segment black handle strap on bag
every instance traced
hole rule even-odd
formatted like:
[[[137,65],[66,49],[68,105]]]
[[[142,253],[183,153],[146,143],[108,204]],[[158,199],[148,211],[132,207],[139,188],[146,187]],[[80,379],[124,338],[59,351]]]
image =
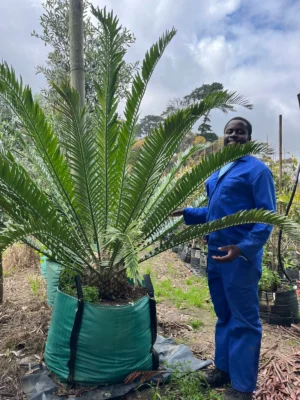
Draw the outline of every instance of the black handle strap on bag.
[[[150,318],[151,324],[152,346],[151,350],[152,354],[152,359],[153,365],[152,363],[153,370],[157,370],[159,367],[159,357],[157,352],[153,347],[156,341],[157,337],[157,318],[156,305],[156,301],[154,297],[154,289],[152,283],[151,278],[149,274],[143,276],[145,287],[146,287],[149,298]]]
[[[70,358],[68,362],[69,375],[68,378],[68,384],[72,389],[74,386],[74,379],[75,367],[77,348],[77,344],[80,331],[81,327],[84,308],[84,304],[82,288],[80,277],[76,275],[75,280],[78,300],[76,313],[72,330],[70,338]]]

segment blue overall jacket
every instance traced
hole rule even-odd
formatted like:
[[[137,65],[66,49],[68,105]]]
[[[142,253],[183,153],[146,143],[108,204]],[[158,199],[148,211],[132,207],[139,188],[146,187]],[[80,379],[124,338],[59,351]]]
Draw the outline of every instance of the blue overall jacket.
[[[216,220],[242,210],[259,209],[263,209],[272,211],[276,211],[276,200],[274,184],[272,173],[264,163],[252,156],[246,156],[239,159],[222,175],[217,171],[207,180],[206,185],[207,194],[209,199],[208,207],[198,208],[184,208],[184,219],[186,225],[199,224]],[[208,238],[208,245],[210,250],[216,250],[220,247],[228,245],[237,245],[248,261],[253,261],[260,252],[268,239],[273,227],[263,224],[245,224],[231,227],[211,233]]]

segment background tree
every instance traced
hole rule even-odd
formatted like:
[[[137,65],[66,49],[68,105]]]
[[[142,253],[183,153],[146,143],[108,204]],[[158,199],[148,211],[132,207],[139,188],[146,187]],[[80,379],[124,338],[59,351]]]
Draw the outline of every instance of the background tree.
[[[131,167],[136,161],[138,157],[140,149],[141,149],[144,143],[145,139],[146,138],[141,138],[143,139],[138,139],[134,144],[131,149],[130,158],[129,163]]]
[[[204,84],[198,88],[195,88],[189,95],[185,96],[183,100],[187,104],[193,104],[197,102],[202,100],[211,93],[220,92],[224,90],[223,84],[216,82],[211,83],[213,84]]]
[[[193,104],[196,102],[201,101],[210,94],[220,92],[224,90],[223,84],[218,82],[214,82],[211,84],[204,84],[200,87],[195,89],[188,95],[184,97],[183,102],[188,105]],[[210,124],[210,111],[203,116],[203,121],[198,128],[199,134],[203,136],[206,140],[212,142],[218,140],[218,137],[213,131]],[[222,109],[223,112],[234,111],[234,108],[231,106],[225,105]]]
[[[193,142],[193,144],[204,144],[206,143],[206,139],[202,136],[198,135],[198,137],[197,135]]]
[[[141,138],[147,136],[151,130],[157,127],[164,119],[180,110],[205,99],[208,95],[215,93],[221,93],[224,89],[223,84],[214,81],[212,84],[205,84],[193,90],[190,94],[183,97],[182,99],[178,97],[169,100],[166,108],[160,116],[154,115],[148,115],[141,119],[137,127],[136,137]],[[203,116],[203,122],[199,125],[198,130],[199,131],[198,135],[202,136],[205,140],[204,142],[214,142],[218,140],[218,134],[214,133],[210,124],[210,111]],[[179,151],[182,151],[186,149],[187,145],[190,145],[197,135],[191,131],[189,134],[181,144]],[[230,105],[224,104],[221,108],[222,112],[234,111],[234,107]]]
[[[158,127],[160,123],[162,123],[165,119],[161,116],[153,115],[147,115],[141,119],[137,126],[136,131],[136,137],[139,138],[143,138],[147,136],[151,131],[153,129]]]
[[[169,101],[165,110],[161,115],[164,118],[168,117],[169,115],[178,111],[183,108],[186,104],[185,101],[180,98],[174,98]]]
[[[210,142],[214,142],[218,140],[219,138],[215,132],[213,132],[210,125],[206,125],[202,128],[204,131],[205,132],[197,136],[200,137],[202,137],[205,141]]]
[[[48,84],[52,81],[59,85],[63,82],[69,79],[70,69],[69,52],[70,46],[69,33],[68,29],[69,25],[69,0],[46,0],[43,4],[44,12],[40,19],[43,30],[42,34],[33,31],[32,36],[42,40],[46,46],[50,46],[52,49],[49,54],[46,65],[37,65],[37,73],[41,73],[46,77]],[[90,0],[84,0],[84,37],[85,69],[86,82],[85,85],[87,102],[92,102],[96,100],[96,94],[93,82],[96,80],[99,84],[102,79],[100,66],[103,61],[104,53],[102,37],[103,29],[99,22],[94,26],[88,12],[92,6]],[[128,87],[132,79],[132,74],[137,68],[138,63],[126,63],[124,62],[121,69],[120,80],[121,84],[118,91],[119,97],[124,97],[128,91]],[[135,41],[135,37],[130,31],[122,27],[118,34],[118,39],[117,43],[120,51],[128,48],[130,44]],[[54,92],[50,89],[42,91],[47,97]]]

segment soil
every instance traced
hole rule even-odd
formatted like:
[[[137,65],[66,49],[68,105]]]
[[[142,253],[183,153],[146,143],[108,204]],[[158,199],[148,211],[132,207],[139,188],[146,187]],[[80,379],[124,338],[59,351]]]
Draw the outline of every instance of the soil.
[[[40,270],[39,265],[35,258],[30,265],[26,267],[18,266],[7,271],[4,280],[4,303],[0,307],[0,400],[12,399],[17,400],[23,399],[20,380],[22,375],[35,372],[33,370],[29,371],[21,366],[22,362],[42,363],[43,357],[43,352],[51,315],[51,310],[45,302],[45,290],[43,280],[39,280],[39,289],[35,295],[29,282],[29,276],[40,276]],[[157,306],[159,334],[169,337],[173,337],[177,342],[188,345],[198,358],[209,358],[213,360],[214,352],[214,328],[216,320],[213,313],[207,309],[192,307],[179,309],[170,301],[161,301]],[[300,350],[300,343],[299,338],[293,337],[289,329],[263,324],[262,361],[270,354],[287,355]],[[172,271],[172,281],[175,287],[184,287],[186,279],[193,276],[191,271],[180,261],[176,254],[169,251],[147,262],[147,267],[154,271],[158,279],[165,279],[170,276],[170,267]],[[125,400],[151,400],[153,394],[149,389],[136,393],[132,393],[121,398]],[[198,330],[191,328],[190,319],[202,321],[202,325]],[[263,354],[269,350],[268,355]]]
[[[138,287],[130,286],[129,289],[128,293],[126,296],[126,298],[122,298],[114,300],[103,299],[99,304],[104,305],[110,306],[125,305],[137,300],[147,295],[147,290],[143,287]]]

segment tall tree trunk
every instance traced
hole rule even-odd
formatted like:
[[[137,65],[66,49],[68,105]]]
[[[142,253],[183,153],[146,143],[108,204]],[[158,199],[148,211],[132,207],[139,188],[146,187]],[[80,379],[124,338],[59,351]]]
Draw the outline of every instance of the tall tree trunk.
[[[204,128],[209,116],[209,113],[211,112],[207,112],[204,116],[203,123],[200,125],[202,125],[201,127],[200,134],[198,135],[203,135],[204,131],[205,128]]]
[[[70,15],[69,22],[70,44],[70,53],[71,85],[79,92],[81,103],[81,105],[84,105],[85,97],[85,84],[84,61],[84,42],[83,19],[83,0],[70,0]]]
[[[2,258],[2,254],[0,251],[0,304],[4,303],[3,302],[3,267]]]

